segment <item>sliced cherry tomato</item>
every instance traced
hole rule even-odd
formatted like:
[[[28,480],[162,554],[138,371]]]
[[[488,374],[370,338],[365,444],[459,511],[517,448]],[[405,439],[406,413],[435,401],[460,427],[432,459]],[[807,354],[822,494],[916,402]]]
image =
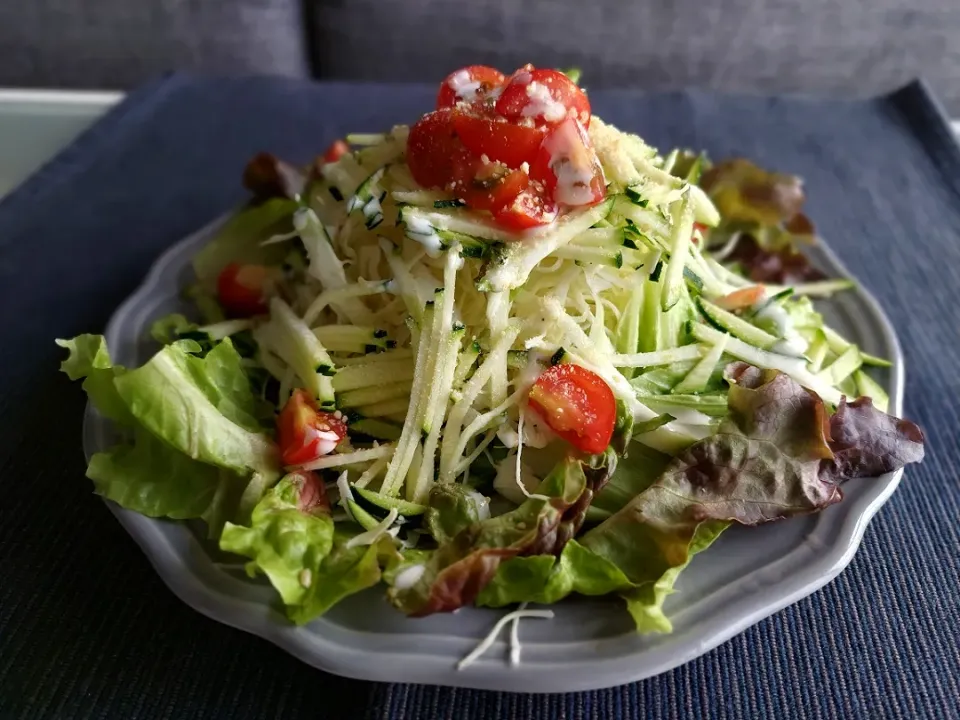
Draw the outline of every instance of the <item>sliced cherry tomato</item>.
[[[531,168],[531,177],[542,182],[557,202],[570,206],[592,205],[605,198],[606,184],[602,168],[584,127],[575,118],[568,118],[551,130],[539,149],[537,157]]]
[[[323,161],[326,163],[330,163],[338,161],[341,157],[349,152],[349,148],[345,140],[337,139],[328,147],[323,156]]]
[[[511,170],[501,163],[485,163],[480,162],[472,167],[472,177],[458,174],[454,190],[455,194],[472,208],[478,210],[485,210],[493,213],[511,203],[529,184],[530,180],[527,174],[519,170]],[[463,172],[468,171],[468,165],[463,165]]]
[[[584,367],[572,364],[560,364],[549,368],[541,374],[529,392],[528,399],[530,405],[546,422],[555,433],[583,452],[594,454],[603,452],[610,443],[616,419],[616,402],[612,391],[603,379]]]
[[[305,390],[299,388],[294,391],[277,418],[277,433],[283,464],[287,466],[303,465],[332,452],[347,435],[347,426],[338,415],[319,410],[314,401]]]
[[[455,163],[465,155],[465,148],[458,138],[453,122],[453,109],[443,109],[426,114],[411,128],[407,142],[407,163],[412,175],[419,185],[426,187],[442,187],[453,180]]]
[[[500,71],[490,67],[478,65],[463,68],[449,75],[442,83],[437,98],[437,109],[452,107],[459,102],[465,102],[472,103],[485,97],[493,90],[503,84],[505,77]]]
[[[228,315],[235,317],[247,317],[268,312],[267,299],[277,278],[277,270],[262,265],[231,263],[222,270],[217,281],[217,289],[219,302]]]
[[[494,212],[494,217],[498,224],[506,228],[514,230],[525,230],[551,223],[556,219],[558,212],[557,204],[547,194],[541,184],[534,182],[530,182],[527,187],[520,193],[507,205],[502,207]]]
[[[528,174],[521,170],[511,170],[501,163],[480,163],[475,166],[474,177],[467,179],[459,178],[452,187],[453,192],[467,203],[471,209],[489,211],[499,224],[509,229],[522,230],[550,223],[555,219],[557,212],[556,205],[547,196],[540,183],[532,183]],[[461,166],[465,172],[469,165],[465,163]]]
[[[702,237],[706,237],[709,231],[709,227],[701,223],[695,222],[693,225],[694,233],[692,236],[692,241],[694,245],[699,245]],[[698,236],[695,231],[699,231],[700,235]]]
[[[496,112],[502,116],[514,121],[530,118],[537,124],[556,124],[563,121],[571,112],[585,127],[589,126],[591,111],[589,100],[580,88],[562,72],[550,69],[536,69],[529,65],[515,72],[508,81],[496,103]]]
[[[466,148],[478,157],[485,155],[490,161],[502,163],[511,169],[518,169],[525,162],[533,162],[546,133],[542,128],[528,127],[510,122],[491,113],[484,112],[475,108],[454,111],[453,122],[456,133]]]
[[[316,472],[301,469],[288,474],[292,484],[296,485],[299,491],[297,507],[300,511],[310,514],[321,514],[328,513],[331,509],[324,482]]]

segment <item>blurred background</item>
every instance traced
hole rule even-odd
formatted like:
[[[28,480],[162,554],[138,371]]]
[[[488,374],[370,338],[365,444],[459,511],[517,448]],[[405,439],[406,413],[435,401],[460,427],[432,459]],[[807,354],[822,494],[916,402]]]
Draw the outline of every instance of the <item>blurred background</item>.
[[[907,9],[901,0],[653,0],[634,2],[618,0],[231,0],[9,0],[0,4],[0,87],[127,89],[165,70],[178,69],[217,73],[252,73],[354,80],[439,81],[454,67],[483,63],[509,70],[527,61],[542,66],[580,66],[586,87],[622,86],[664,89],[695,86],[734,92],[767,93],[797,92],[859,98],[889,90],[918,75],[926,78],[954,115],[960,114],[960,3],[955,0],[917,0]]]

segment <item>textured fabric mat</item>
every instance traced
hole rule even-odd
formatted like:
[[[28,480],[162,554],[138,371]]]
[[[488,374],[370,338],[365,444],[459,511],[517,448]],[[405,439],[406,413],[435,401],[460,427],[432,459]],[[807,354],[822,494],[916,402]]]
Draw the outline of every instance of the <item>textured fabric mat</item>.
[[[11,196],[0,202],[0,463],[0,718],[404,718],[408,719],[674,717],[719,718],[960,718],[960,600],[960,419],[960,308],[960,154],[942,117],[920,84],[886,98],[853,103],[603,91],[591,95],[597,114],[661,146],[705,147],[715,159],[735,154],[806,177],[811,215],[828,241],[880,300],[896,326],[907,356],[906,413],[927,432],[929,453],[923,465],[909,467],[898,491],[873,521],[850,568],[825,588],[676,671],[620,688],[567,695],[531,696],[342,680],[312,669],[265,642],[206,619],[176,600],[85,480],[79,433],[85,398],[57,369],[61,354],[52,339],[102,330],[115,307],[132,292],[161,251],[243,198],[239,176],[246,158],[262,148],[294,160],[306,160],[347,131],[372,131],[413,118],[433,101],[434,87],[302,83],[288,80],[208,80],[173,75],[139,90]]]

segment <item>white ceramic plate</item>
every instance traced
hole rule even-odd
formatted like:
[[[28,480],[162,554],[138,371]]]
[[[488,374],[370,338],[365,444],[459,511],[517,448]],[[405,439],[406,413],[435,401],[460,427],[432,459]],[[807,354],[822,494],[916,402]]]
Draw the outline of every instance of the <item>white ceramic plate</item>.
[[[869,520],[895,490],[901,473],[847,483],[844,501],[818,514],[749,529],[732,528],[684,571],[665,608],[675,627],[671,635],[638,636],[621,602],[615,599],[576,599],[557,604],[555,619],[521,622],[522,664],[512,669],[507,662],[505,637],[465,671],[457,671],[455,665],[487,632],[504,611],[466,608],[457,613],[409,620],[387,604],[381,587],[361,593],[305,627],[297,628],[287,621],[271,587],[217,564],[218,558],[188,524],[147,518],[107,503],[142,549],[167,585],[186,603],[215,620],[266,638],[305,662],[332,673],[369,680],[434,684],[523,692],[562,692],[602,688],[653,676],[692,660],[766,617],[812,593],[835,577],[852,559]],[[157,262],[142,287],[117,310],[105,333],[115,361],[131,367],[144,363],[154,350],[147,333],[151,320],[170,312],[187,310],[177,293],[190,276],[190,257],[218,227],[220,220],[174,246]],[[903,357],[892,327],[871,295],[856,289],[821,304],[828,322],[867,352],[893,359],[896,367],[879,378],[891,396],[891,412],[899,414],[902,408]],[[84,446],[87,456],[110,445],[110,427],[90,409],[84,424]],[[831,276],[849,275],[831,251],[822,245],[813,251],[813,260]]]

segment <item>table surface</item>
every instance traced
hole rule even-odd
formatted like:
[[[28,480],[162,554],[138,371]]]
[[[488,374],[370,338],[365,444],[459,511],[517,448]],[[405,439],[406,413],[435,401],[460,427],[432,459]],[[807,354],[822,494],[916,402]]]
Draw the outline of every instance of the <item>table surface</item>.
[[[0,88],[0,198],[8,193],[59,152],[121,100],[125,94],[117,91],[70,91],[35,89],[21,90]],[[952,122],[954,132],[960,135],[960,119]]]

